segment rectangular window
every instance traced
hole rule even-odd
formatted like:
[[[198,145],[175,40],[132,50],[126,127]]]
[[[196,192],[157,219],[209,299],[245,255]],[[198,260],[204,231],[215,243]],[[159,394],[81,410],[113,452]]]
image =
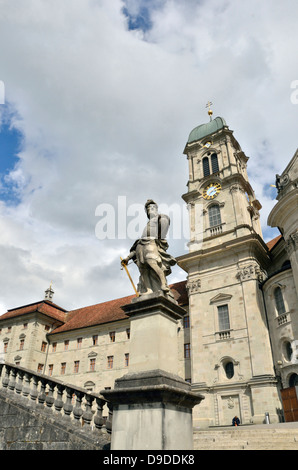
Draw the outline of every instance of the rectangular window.
[[[52,352],[56,352],[57,344],[56,342],[52,344]]]
[[[40,373],[42,373],[44,365],[39,363],[37,368],[37,372]]]
[[[23,350],[24,346],[24,341],[26,340],[22,339],[20,341],[19,350]]]
[[[74,373],[78,373],[79,371],[79,365],[80,361],[74,361]]]
[[[190,326],[189,315],[185,315],[183,319],[183,324],[184,328],[189,328]]]
[[[128,367],[129,365],[129,353],[126,353],[125,356],[125,367]]]
[[[64,362],[65,363],[61,363],[61,375],[64,375],[66,371],[66,363]]]
[[[69,340],[65,340],[64,343],[64,351],[67,351],[69,346]]]
[[[184,343],[184,358],[190,358],[191,356],[191,347],[190,343],[186,343],[185,345]]]
[[[77,338],[77,349],[80,349],[82,345],[82,338]]]
[[[23,326],[24,329],[27,329],[28,325],[28,323],[24,323]]]
[[[113,331],[109,333],[110,339],[111,342],[115,342],[115,331]]]
[[[94,335],[92,338],[93,346],[98,345],[98,335]]]
[[[95,366],[96,360],[97,359],[93,358],[91,359],[90,360],[90,366],[89,370],[91,371],[95,371]]]
[[[8,342],[5,342],[4,345],[4,353],[7,353],[8,346]]]
[[[41,349],[42,352],[46,352],[47,344],[46,342],[42,342]]]
[[[53,364],[50,364],[48,368],[48,375],[51,376],[52,376],[53,372]]]
[[[50,330],[50,326],[49,325],[45,325],[45,330],[48,331]]]
[[[127,328],[126,331],[127,339],[130,339],[130,328]]]
[[[229,314],[228,305],[217,306],[218,310],[218,317],[219,329],[220,331],[229,330],[230,328]]]
[[[210,227],[213,227],[221,224],[221,220],[220,209],[218,205],[212,205],[209,209],[208,211],[209,215],[209,221]]]
[[[7,329],[7,333],[10,333],[11,332],[11,328],[13,327],[9,326]]]
[[[113,367],[113,362],[114,356],[108,356],[107,359],[107,367],[108,369],[112,369]]]

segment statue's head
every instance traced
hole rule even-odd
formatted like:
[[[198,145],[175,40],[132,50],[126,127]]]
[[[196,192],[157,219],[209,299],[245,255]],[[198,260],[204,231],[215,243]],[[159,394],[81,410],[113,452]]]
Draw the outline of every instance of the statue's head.
[[[154,215],[157,215],[158,211],[158,205],[151,199],[149,199],[145,204],[145,211],[147,215],[148,218],[150,218],[150,213],[154,212]]]

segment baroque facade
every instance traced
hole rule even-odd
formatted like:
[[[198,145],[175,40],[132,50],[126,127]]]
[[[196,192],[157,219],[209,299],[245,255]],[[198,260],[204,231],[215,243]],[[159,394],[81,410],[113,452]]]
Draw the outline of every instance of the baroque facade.
[[[179,266],[185,271],[187,280],[170,286],[176,300],[185,310],[185,318],[177,323],[178,374],[192,384],[192,391],[202,393],[206,398],[194,409],[194,426],[203,428],[210,426],[229,425],[236,414],[243,424],[264,422],[265,413],[269,413],[271,422],[278,422],[283,417],[280,389],[298,385],[298,196],[298,150],[281,176],[276,174],[277,202],[268,218],[268,224],[279,229],[280,235],[267,244],[263,240],[260,222],[261,204],[256,198],[247,175],[247,157],[223,118],[218,117],[205,124],[198,126],[190,133],[184,152],[187,157],[189,168],[188,192],[182,196],[189,209],[190,225],[189,253],[177,258]],[[71,311],[67,311],[53,302],[53,292],[50,287],[41,301],[9,310],[0,317],[0,343],[5,360],[96,392],[114,387],[114,381],[129,371],[130,351],[130,321],[121,307],[130,302],[133,296],[126,297]]]

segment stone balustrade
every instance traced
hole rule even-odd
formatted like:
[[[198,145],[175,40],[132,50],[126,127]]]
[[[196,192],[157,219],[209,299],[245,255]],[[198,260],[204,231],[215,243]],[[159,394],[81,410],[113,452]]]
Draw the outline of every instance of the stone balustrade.
[[[38,405],[46,407],[52,410],[61,416],[74,422],[80,426],[86,426],[93,430],[100,430],[105,429],[110,435],[112,428],[112,406],[100,395],[50,377],[10,363],[5,362],[0,364],[0,390],[6,390],[11,393],[24,397]],[[103,407],[107,404],[109,417],[108,415],[107,421],[103,416]]]

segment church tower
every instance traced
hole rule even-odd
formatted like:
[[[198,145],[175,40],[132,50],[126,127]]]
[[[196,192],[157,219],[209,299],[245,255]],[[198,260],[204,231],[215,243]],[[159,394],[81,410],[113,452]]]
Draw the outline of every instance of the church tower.
[[[219,116],[212,120],[212,112],[209,107],[209,122],[194,128],[190,133],[184,152],[188,159],[189,171],[188,192],[182,196],[188,207],[190,222],[190,232],[189,253],[177,259],[179,266],[187,272],[191,331],[191,375],[192,389],[205,395],[205,399],[194,411],[194,426],[204,427],[220,425],[231,425],[232,419],[236,414],[243,423],[264,423],[265,413],[269,413],[271,422],[278,422],[278,411],[281,407],[273,365],[266,313],[260,283],[266,279],[266,269],[270,261],[268,249],[262,238],[259,213],[261,207],[249,182],[247,171],[248,159],[223,118]]]

